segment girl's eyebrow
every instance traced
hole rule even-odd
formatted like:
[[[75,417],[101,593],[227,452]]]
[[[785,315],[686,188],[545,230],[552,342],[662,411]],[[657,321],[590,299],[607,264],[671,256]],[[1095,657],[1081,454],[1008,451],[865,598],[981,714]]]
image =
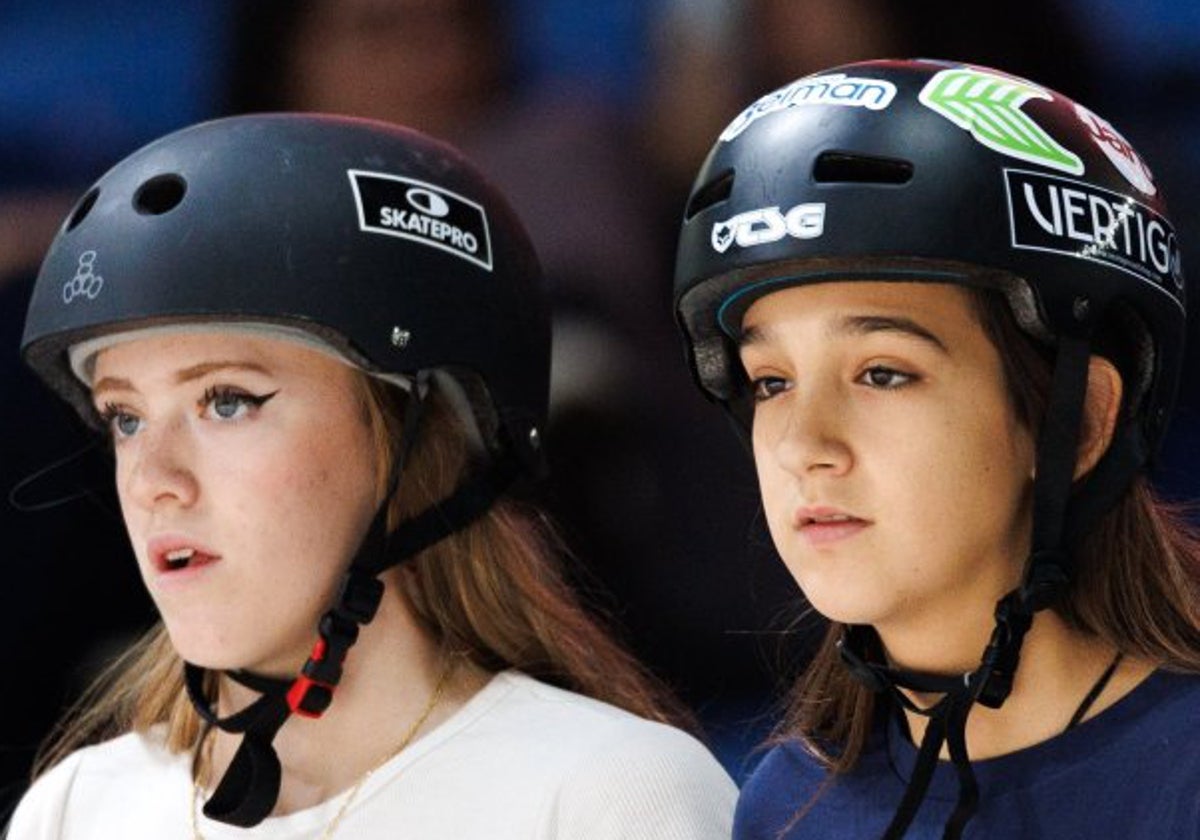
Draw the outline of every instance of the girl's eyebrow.
[[[866,316],[847,316],[830,332],[834,333],[867,334],[878,332],[895,332],[914,337],[928,343],[943,353],[949,355],[949,351],[945,344],[931,331],[909,318],[897,316],[864,315]]]
[[[832,338],[841,335],[863,335],[879,332],[894,332],[913,337],[929,344],[944,354],[949,355],[949,351],[944,342],[932,332],[912,319],[901,316],[867,315],[853,315],[840,318],[827,332]],[[752,325],[744,328],[738,338],[739,349],[769,341],[776,329],[770,325],[764,326]]]
[[[182,384],[202,377],[219,370],[234,370],[255,372],[263,374],[271,373],[267,368],[257,363],[245,361],[219,361],[203,363],[176,372],[175,380],[177,384]]]
[[[764,342],[767,338],[767,334],[769,331],[757,326],[744,327],[737,339],[737,344],[739,349],[752,345]]]
[[[245,361],[216,361],[203,363],[179,370],[174,377],[176,384],[184,384],[215,372],[225,370],[247,371],[265,374],[271,373],[268,369],[257,363]],[[110,376],[101,378],[92,387],[93,396],[98,395],[105,391],[133,391],[137,390],[128,379]]]

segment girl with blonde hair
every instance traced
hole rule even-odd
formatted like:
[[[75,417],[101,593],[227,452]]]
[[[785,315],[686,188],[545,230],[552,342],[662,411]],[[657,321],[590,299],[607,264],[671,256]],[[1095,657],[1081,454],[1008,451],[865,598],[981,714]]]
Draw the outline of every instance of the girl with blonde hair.
[[[122,161],[85,194],[68,217],[42,267],[27,318],[23,355],[49,386],[111,435],[122,512],[139,567],[163,622],[110,672],[62,731],[12,821],[10,838],[137,838],[300,837],[724,838],[728,836],[734,790],[731,781],[697,740],[667,724],[683,720],[667,692],[589,616],[568,585],[543,520],[505,494],[515,477],[542,472],[549,361],[549,326],[536,258],[517,219],[493,187],[455,150],[419,133],[381,123],[317,115],[252,115],[198,125],[165,137]]]

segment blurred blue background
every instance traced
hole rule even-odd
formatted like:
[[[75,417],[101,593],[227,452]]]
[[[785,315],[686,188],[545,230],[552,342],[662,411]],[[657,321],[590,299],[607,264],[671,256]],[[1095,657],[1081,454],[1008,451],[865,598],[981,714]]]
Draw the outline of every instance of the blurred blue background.
[[[164,3],[153,0],[8,0],[0,6],[0,389],[0,486],[2,490],[82,446],[82,432],[23,370],[16,355],[24,306],[40,256],[76,196],[106,168],[149,139],[201,119],[248,110],[338,110],[409,123],[458,143],[511,196],[543,256],[557,310],[552,430],[556,475],[546,494],[586,575],[602,584],[599,601],[626,629],[631,645],[698,710],[720,759],[739,780],[758,757],[753,748],[771,725],[772,710],[820,629],[773,555],[757,512],[757,493],[748,457],[724,421],[691,388],[670,317],[670,280],[675,230],[693,173],[722,126],[755,96],[820,67],[863,58],[933,56],[997,66],[1056,88],[1108,118],[1139,149],[1164,186],[1187,260],[1196,258],[1200,229],[1200,6],[1189,0],[951,3],[947,0],[514,0],[336,0]],[[152,619],[110,498],[105,464],[89,455],[73,465],[69,481],[96,487],[90,498],[41,512],[21,513],[0,499],[4,573],[0,599],[5,649],[0,687],[0,819],[22,790],[36,743],[101,663]],[[1157,478],[1164,491],[1184,498],[1200,493],[1195,340],[1184,393]],[[55,487],[38,486],[31,501],[55,497]]]

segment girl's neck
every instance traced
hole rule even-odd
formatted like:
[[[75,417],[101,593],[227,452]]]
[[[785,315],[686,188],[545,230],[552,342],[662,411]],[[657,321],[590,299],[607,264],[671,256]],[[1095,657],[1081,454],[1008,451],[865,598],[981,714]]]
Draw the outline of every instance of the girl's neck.
[[[395,588],[389,586],[375,620],[364,628],[348,656],[344,673],[328,711],[318,720],[293,715],[275,737],[274,746],[283,767],[280,793],[273,815],[281,815],[311,807],[354,785],[363,775],[391,754],[429,703],[447,667],[453,667],[435,706],[415,736],[417,740],[445,721],[485,685],[490,676],[459,656],[452,662],[431,635],[418,624]],[[200,777],[210,792],[227,768],[239,744],[240,736],[218,731],[212,734],[211,764]],[[242,708],[258,696],[226,678],[221,681],[220,709],[222,716]]]
[[[998,710],[975,704],[967,721],[966,736],[968,752],[972,760],[980,760],[1013,752],[1047,740],[1065,731],[1081,703],[1112,663],[1118,651],[1105,641],[1071,628],[1052,610],[1038,612],[1022,646],[1020,660],[1011,695]],[[1103,688],[1090,705],[1083,719],[1096,715],[1128,693],[1154,669],[1152,664],[1134,657],[1124,656]],[[907,722],[914,742],[919,743],[929,722],[925,716],[905,711]],[[987,640],[985,635],[973,657],[966,659],[962,671],[974,670]],[[939,698],[910,694],[919,707],[931,706]],[[914,670],[932,670],[907,656],[901,667]],[[943,758],[949,757],[943,747]]]

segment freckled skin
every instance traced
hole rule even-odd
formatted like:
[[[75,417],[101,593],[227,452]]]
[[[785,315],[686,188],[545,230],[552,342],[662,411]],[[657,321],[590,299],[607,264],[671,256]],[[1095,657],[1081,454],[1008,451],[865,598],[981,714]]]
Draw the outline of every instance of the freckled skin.
[[[785,289],[758,300],[747,313],[742,326],[756,336],[742,345],[742,363],[759,390],[753,429],[754,452],[767,522],[781,557],[816,609],[841,622],[876,625],[892,650],[903,651],[907,640],[926,649],[931,626],[953,633],[965,628],[986,638],[994,602],[1017,583],[1028,544],[1034,447],[1031,434],[1017,423],[1006,392],[999,355],[983,331],[962,288],[934,283],[826,283]],[[815,546],[795,521],[798,507],[829,504],[870,524],[847,538]],[[849,330],[844,325],[853,317],[910,321],[934,336],[936,342],[895,329]]]
[[[137,338],[102,351],[95,362],[96,405],[114,404],[122,414],[113,424],[118,490],[125,521],[145,583],[164,619],[174,647],[187,660],[213,669],[249,668],[263,673],[292,674],[304,661],[316,637],[316,626],[375,510],[375,458],[369,426],[364,422],[353,369],[314,350],[276,339],[208,332]],[[221,558],[185,580],[158,573],[148,555],[147,540],[164,533],[177,534],[198,541]],[[223,368],[181,383],[179,372],[209,362],[250,363],[262,370]],[[205,402],[205,393],[214,388],[223,393],[273,396],[258,408],[232,395]],[[113,389],[103,383],[124,380]]]

